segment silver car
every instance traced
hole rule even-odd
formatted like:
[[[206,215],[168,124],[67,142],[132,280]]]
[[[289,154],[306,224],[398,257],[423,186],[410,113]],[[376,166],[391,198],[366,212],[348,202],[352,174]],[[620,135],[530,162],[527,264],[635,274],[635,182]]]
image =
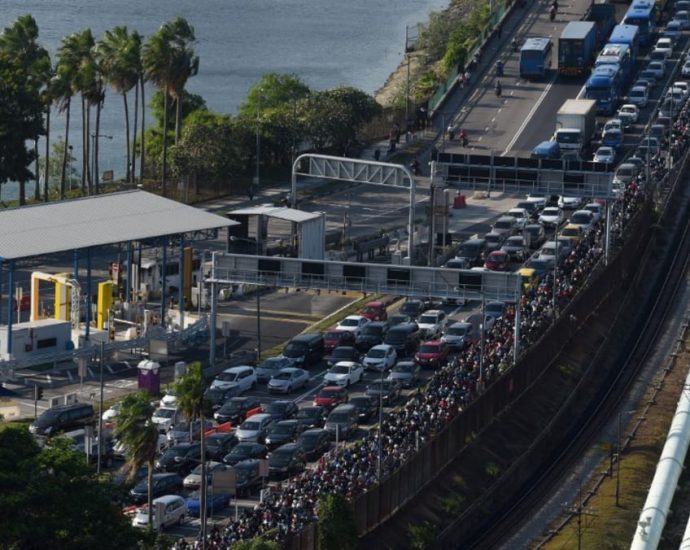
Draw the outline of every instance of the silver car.
[[[268,430],[272,423],[272,417],[270,414],[260,413],[247,418],[239,427],[236,432],[239,442],[262,442]]]
[[[274,357],[268,358],[256,367],[255,372],[258,382],[267,382],[275,375],[283,369],[290,367],[293,363],[290,359],[281,355]]]
[[[306,387],[309,381],[309,373],[304,369],[292,367],[288,367],[283,369],[270,379],[267,386],[269,393],[278,392],[287,394],[297,389]]]
[[[409,388],[413,387],[419,382],[421,367],[415,361],[401,361],[394,366],[386,379],[388,380],[397,381],[402,387]]]

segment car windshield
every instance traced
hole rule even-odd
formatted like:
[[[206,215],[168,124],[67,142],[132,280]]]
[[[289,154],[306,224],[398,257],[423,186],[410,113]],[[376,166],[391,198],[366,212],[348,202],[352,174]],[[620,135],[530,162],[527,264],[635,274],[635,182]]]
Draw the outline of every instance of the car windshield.
[[[155,414],[156,417],[169,419],[173,417],[176,411],[173,409],[158,409]]]
[[[174,426],[174,431],[181,432],[189,432],[190,428],[190,427],[189,423],[185,422],[181,422]]]
[[[211,436],[205,439],[205,445],[207,449],[214,450],[220,448],[224,441],[226,437],[222,436],[215,437]]]
[[[422,324],[435,324],[437,320],[436,316],[432,315],[424,315],[420,317],[419,323]]]
[[[292,376],[292,372],[280,372],[274,376],[274,380],[290,380]]]
[[[336,365],[329,371],[333,374],[348,374],[350,369],[349,368],[349,367],[344,366]]]
[[[290,461],[292,456],[292,452],[278,449],[271,454],[270,459],[270,464],[281,467],[288,465]]]
[[[260,422],[251,420],[245,420],[240,427],[241,430],[253,431],[257,431],[259,430],[261,425]]]
[[[485,237],[486,242],[490,244],[500,243],[501,239],[500,235],[496,234],[486,234]]]
[[[365,325],[362,330],[361,335],[373,336],[377,336],[377,337],[381,335],[383,331],[383,327],[381,326],[374,325],[374,326]]]
[[[458,326],[456,327],[452,326],[448,328],[447,333],[448,335],[457,336],[464,336],[468,331],[467,327],[463,326]]]
[[[352,357],[353,354],[353,350],[348,348],[337,348],[332,352],[331,356],[332,358],[336,357],[341,358],[348,358]]]
[[[163,454],[161,458],[163,460],[168,460],[173,459],[176,457],[184,456],[186,449],[176,448],[178,447],[172,447]]]
[[[239,412],[243,407],[243,401],[229,401],[221,407],[220,411],[224,413],[232,413]]]
[[[305,433],[300,436],[299,441],[302,446],[307,449],[314,448],[319,438],[317,434],[309,434]]]
[[[326,332],[324,335],[324,339],[329,340],[338,340],[342,337],[342,332],[340,331],[329,331],[331,332]]]
[[[319,413],[318,409],[309,408],[305,408],[299,410],[296,415],[296,419],[309,419],[317,417]]]
[[[369,398],[365,397],[352,397],[354,398],[350,399],[350,404],[354,405],[355,407],[362,408],[368,407],[371,405],[371,401]]]
[[[513,225],[514,224],[510,221],[506,220],[498,220],[495,224],[495,228],[500,229],[511,229]]]
[[[270,414],[283,414],[285,411],[287,407],[287,403],[283,402],[279,402],[278,401],[271,403],[268,407],[267,412]]]
[[[293,430],[293,426],[291,425],[285,425],[277,424],[271,429],[270,433],[273,434],[280,434],[278,435],[288,434],[292,432]]]
[[[563,230],[562,235],[565,236],[571,236],[575,237],[580,235],[578,229],[574,228],[567,228]]]
[[[238,373],[226,373],[225,372],[218,374],[216,377],[217,380],[226,381],[234,381],[237,379]]]
[[[335,412],[329,416],[329,422],[336,423],[344,423],[348,422],[349,415],[347,413]]]
[[[197,475],[201,475],[202,471],[202,465],[200,464],[193,469],[191,473]],[[208,466],[207,467],[208,469]]]
[[[591,218],[590,216],[583,213],[578,213],[580,214],[573,214],[571,217],[571,222],[577,224],[587,224],[589,223]]]
[[[512,236],[507,240],[507,244],[513,246],[522,246],[523,244],[523,238],[519,236]]]
[[[260,364],[258,368],[268,370],[275,370],[279,369],[283,367],[289,362],[282,358],[270,358]]]
[[[341,322],[341,326],[350,327],[355,327],[359,325],[360,320],[355,318],[346,318]]]
[[[367,354],[368,359],[369,358],[381,358],[385,357],[386,353],[387,352],[383,349],[379,348],[372,348]]]
[[[545,208],[542,215],[545,216],[558,216],[559,212],[559,210],[560,209],[548,207],[550,208]]]
[[[479,251],[479,245],[475,244],[463,244],[460,248],[458,253],[460,257],[473,257],[477,255]]]
[[[421,353],[437,353],[440,351],[440,347],[436,345],[434,345],[424,344],[420,346],[419,351]]]
[[[337,396],[339,390],[335,389],[323,389],[319,392],[318,397],[328,398],[332,398]]]
[[[233,459],[237,458],[241,459],[250,457],[252,453],[252,446],[240,444],[235,447],[231,451],[228,456]]]
[[[376,306],[366,306],[361,310],[363,314],[364,313],[377,313],[382,310],[381,309],[380,307]]]
[[[285,351],[286,353],[295,354],[300,354],[304,352],[306,348],[306,344],[299,342],[291,342],[286,346]]]
[[[393,372],[404,373],[414,372],[413,371],[415,366],[411,363],[402,363],[397,365],[393,368]]]

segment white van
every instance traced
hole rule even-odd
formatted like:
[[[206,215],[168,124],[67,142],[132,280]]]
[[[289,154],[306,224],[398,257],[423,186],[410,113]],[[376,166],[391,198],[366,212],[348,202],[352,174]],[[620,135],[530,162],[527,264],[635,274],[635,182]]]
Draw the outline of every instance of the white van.
[[[184,520],[186,509],[185,499],[177,495],[166,495],[157,498],[152,501],[153,507],[152,521],[155,529],[157,529],[172,525],[177,523],[181,524]],[[149,515],[147,505],[137,509],[131,524],[135,527],[147,527]],[[157,510],[162,509],[162,514],[159,520],[157,516]]]

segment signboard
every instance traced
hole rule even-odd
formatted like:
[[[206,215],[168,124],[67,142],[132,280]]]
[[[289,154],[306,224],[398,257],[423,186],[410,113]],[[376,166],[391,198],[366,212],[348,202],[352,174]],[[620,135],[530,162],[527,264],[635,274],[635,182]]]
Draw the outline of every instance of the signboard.
[[[107,170],[103,172],[102,179],[103,182],[112,182],[114,179],[114,174],[113,170]]]
[[[229,470],[215,471],[212,474],[211,486],[214,492],[235,494],[236,478],[236,473],[234,469],[227,469]]]

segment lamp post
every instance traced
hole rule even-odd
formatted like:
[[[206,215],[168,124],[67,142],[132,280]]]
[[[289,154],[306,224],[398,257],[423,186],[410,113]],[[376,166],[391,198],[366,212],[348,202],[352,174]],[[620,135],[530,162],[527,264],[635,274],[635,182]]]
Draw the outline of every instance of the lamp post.
[[[255,177],[256,193],[258,196],[260,185],[260,119],[261,95],[263,91],[260,87],[257,96],[256,119],[256,173]]]

